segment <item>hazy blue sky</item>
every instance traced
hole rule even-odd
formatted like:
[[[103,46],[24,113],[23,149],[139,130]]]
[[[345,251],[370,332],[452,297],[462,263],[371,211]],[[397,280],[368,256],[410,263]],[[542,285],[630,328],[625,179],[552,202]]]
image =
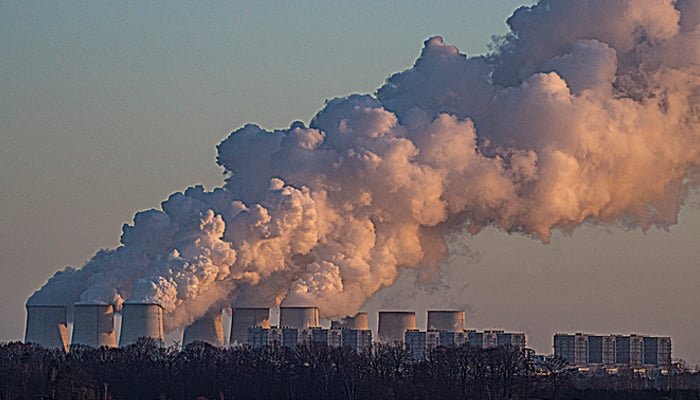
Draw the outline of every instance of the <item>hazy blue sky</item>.
[[[326,99],[356,93],[372,93],[392,73],[411,66],[427,37],[438,34],[467,54],[484,53],[492,35],[506,32],[505,20],[523,0],[469,1],[240,2],[212,3],[172,2],[4,2],[0,3],[0,248],[3,276],[0,291],[0,341],[23,338],[26,298],[61,267],[82,265],[97,249],[117,246],[122,224],[131,221],[135,211],[155,207],[172,192],[200,183],[210,189],[222,183],[221,169],[215,164],[215,147],[229,132],[251,121],[268,128],[287,127],[293,120],[309,121]],[[422,311],[430,307],[466,307],[469,328],[500,328],[526,331],[530,344],[539,352],[550,353],[554,331],[663,334],[673,336],[674,355],[700,364],[698,313],[700,213],[695,196],[681,214],[681,223],[669,232],[652,231],[646,234],[609,227],[584,227],[570,236],[555,234],[550,245],[490,230],[473,237],[456,238],[442,289],[428,293],[414,291],[410,276],[372,300],[368,308],[404,306]]]

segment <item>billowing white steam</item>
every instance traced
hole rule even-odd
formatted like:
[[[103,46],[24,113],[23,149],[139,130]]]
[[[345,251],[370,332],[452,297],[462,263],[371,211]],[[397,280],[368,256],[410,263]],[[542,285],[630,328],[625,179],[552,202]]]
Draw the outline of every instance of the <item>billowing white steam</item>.
[[[268,132],[252,124],[235,131],[218,146],[218,162],[228,173],[226,186],[208,193],[198,186],[170,196],[161,209],[137,213],[132,226],[124,226],[120,248],[98,252],[83,268],[60,271],[29,300],[33,303],[71,303],[77,300],[108,302],[120,307],[125,299],[159,302],[166,309],[166,329],[184,326],[213,308],[228,305],[270,305],[278,303],[317,305],[324,316],[337,317],[355,313],[372,294],[395,281],[400,268],[416,268],[421,279],[430,279],[445,254],[444,234],[466,228],[473,233],[488,225],[549,240],[552,229],[570,230],[584,221],[620,224],[644,229],[672,225],[689,190],[697,187],[700,162],[700,2],[693,0],[542,0],[537,6],[520,8],[508,21],[513,33],[502,39],[495,54],[469,58],[437,37],[430,38],[413,68],[390,77],[374,96],[354,96],[329,101],[307,127],[296,122],[287,130]]]

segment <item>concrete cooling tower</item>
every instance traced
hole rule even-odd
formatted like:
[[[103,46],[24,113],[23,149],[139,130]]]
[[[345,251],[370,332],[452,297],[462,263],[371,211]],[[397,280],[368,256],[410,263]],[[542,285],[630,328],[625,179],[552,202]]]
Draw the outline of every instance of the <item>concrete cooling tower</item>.
[[[222,347],[224,344],[224,338],[221,311],[217,314],[206,315],[189,326],[184,330],[183,337],[183,346],[196,341],[200,341],[208,343],[214,346]]]
[[[111,347],[116,347],[116,342],[114,326],[114,314],[112,305],[100,304],[74,304],[73,331],[71,345],[81,344],[96,347],[106,346]]]
[[[34,343],[50,349],[61,349],[68,352],[68,336],[66,310],[64,306],[39,305],[27,305],[27,322],[25,336],[25,343]]]
[[[378,339],[380,342],[389,343],[398,341],[403,343],[405,331],[411,329],[416,329],[416,314],[412,311],[379,311],[378,334]]]
[[[162,314],[163,310],[160,305],[153,303],[124,303],[122,306],[122,320],[120,340],[119,345],[123,347],[136,342],[141,337],[152,338],[162,346],[164,343],[164,336],[162,320]]]
[[[310,327],[319,327],[319,313],[317,307],[280,307],[280,327],[288,327],[300,329],[306,329]]]
[[[270,312],[268,308],[234,307],[232,310],[231,333],[230,342],[231,345],[244,344],[248,342],[248,328],[255,327],[270,328]]]
[[[459,332],[464,331],[466,327],[465,322],[465,312],[462,310],[429,310],[427,320],[427,330],[433,330],[451,332]]]
[[[369,330],[368,317],[367,312],[361,312],[356,314],[356,315],[352,317],[348,317],[343,319],[340,324],[341,328],[359,330]]]

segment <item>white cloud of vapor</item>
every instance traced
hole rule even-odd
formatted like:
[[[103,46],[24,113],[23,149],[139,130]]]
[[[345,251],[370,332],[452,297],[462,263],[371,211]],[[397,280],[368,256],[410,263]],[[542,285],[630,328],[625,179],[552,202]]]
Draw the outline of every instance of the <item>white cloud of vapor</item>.
[[[218,145],[218,162],[229,174],[225,186],[209,192],[198,186],[170,196],[161,209],[137,213],[132,225],[124,225],[120,248],[100,251],[83,268],[60,271],[28,302],[71,304],[75,301],[105,301],[118,307],[127,299],[158,302],[166,309],[166,329],[186,326],[213,308],[231,305],[314,304],[326,318],[354,314],[372,294],[396,281],[400,268],[415,269],[420,280],[433,279],[446,252],[445,235],[467,228],[473,235],[487,225],[549,241],[552,229],[570,230],[583,222],[622,224],[643,229],[673,225],[689,189],[697,187],[700,162],[700,124],[697,107],[700,84],[700,4],[687,0],[578,0],[566,1],[542,0],[536,6],[519,8],[508,21],[512,32],[501,40],[495,53],[469,58],[437,37],[429,38],[413,68],[391,76],[375,95],[357,95],[329,101],[307,127],[297,122],[288,129],[268,132],[252,124],[237,130]]]

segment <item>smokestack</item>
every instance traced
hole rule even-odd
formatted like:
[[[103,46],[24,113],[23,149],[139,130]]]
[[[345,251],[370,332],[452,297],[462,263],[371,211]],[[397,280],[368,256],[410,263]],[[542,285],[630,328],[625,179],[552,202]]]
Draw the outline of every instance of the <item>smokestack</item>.
[[[462,310],[428,310],[427,327],[428,330],[434,330],[450,332],[461,332],[465,330],[465,312]]]
[[[232,310],[231,333],[230,342],[231,345],[238,344],[243,344],[247,343],[248,337],[248,328],[255,327],[270,328],[270,313],[268,308],[234,307]]]
[[[27,322],[25,336],[25,343],[34,343],[49,349],[61,349],[68,352],[68,337],[66,315],[66,309],[64,306],[42,305],[27,305]]]
[[[378,340],[382,342],[389,343],[398,341],[403,342],[405,331],[411,329],[416,329],[416,314],[412,311],[379,311],[378,334]]]
[[[196,341],[200,341],[208,343],[214,346],[221,347],[224,345],[224,340],[222,320],[222,315],[220,311],[218,314],[206,315],[186,328],[183,334],[183,346]]]
[[[319,313],[317,307],[280,307],[280,327],[287,327],[296,328],[300,330],[319,326]]]
[[[123,347],[136,342],[141,337],[153,338],[161,347],[164,343],[164,336],[162,318],[163,309],[159,304],[153,303],[124,303],[122,306],[122,325],[119,346]]]
[[[101,346],[116,347],[116,341],[114,327],[114,319],[113,306],[105,304],[75,304],[74,307],[73,331],[71,345],[79,344],[91,346],[96,348]]]
[[[355,315],[356,316],[344,318],[341,323],[341,327],[346,329],[365,330],[369,330],[368,320],[368,316],[366,312],[360,312]]]

